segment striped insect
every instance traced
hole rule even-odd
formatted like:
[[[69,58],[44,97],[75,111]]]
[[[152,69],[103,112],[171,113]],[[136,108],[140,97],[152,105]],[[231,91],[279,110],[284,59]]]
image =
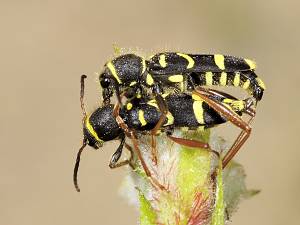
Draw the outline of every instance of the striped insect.
[[[255,63],[251,60],[233,56],[229,56],[218,54],[213,55],[205,54],[188,54],[176,52],[165,52],[152,55],[149,60],[134,54],[125,54],[115,58],[104,65],[104,70],[99,77],[100,83],[103,89],[103,94],[104,102],[108,104],[112,95],[116,93],[120,103],[120,93],[124,93],[128,97],[132,97],[138,93],[142,96],[152,95],[157,101],[161,101],[159,96],[170,91],[177,92],[190,92],[203,85],[210,86],[231,86],[240,87],[245,90],[259,102],[262,98],[265,86],[262,80],[256,75],[254,71],[256,67]],[[161,110],[165,110],[162,101],[159,105]]]
[[[84,81],[85,75],[81,77],[81,105],[84,116],[83,121],[83,144],[77,155],[73,178],[76,189],[79,191],[77,180],[77,175],[81,153],[87,144],[96,149],[102,147],[105,142],[113,140],[120,140],[120,144],[110,160],[109,167],[114,168],[128,164],[134,166],[131,162],[132,157],[124,161],[118,162],[121,156],[124,145],[130,152],[135,151],[143,167],[147,176],[152,180],[153,184],[163,189],[164,188],[151,174],[139,149],[138,138],[139,135],[150,134],[152,138],[152,142],[151,146],[153,163],[157,162],[157,157],[155,137],[159,132],[166,132],[169,138],[175,142],[189,147],[202,148],[206,149],[218,155],[218,153],[211,149],[208,143],[204,143],[194,140],[189,140],[172,136],[174,129],[184,127],[190,129],[208,128],[230,121],[243,130],[233,145],[223,159],[223,167],[225,167],[249,136],[251,131],[251,128],[248,123],[242,120],[240,116],[244,113],[250,115],[252,119],[256,113],[251,107],[255,101],[251,98],[244,100],[239,100],[223,92],[211,90],[198,90],[191,95],[182,93],[165,95],[163,99],[166,103],[169,110],[165,118],[159,109],[157,101],[153,99],[136,98],[130,101],[125,105],[121,107],[117,102],[116,106],[109,104],[99,108],[89,115],[85,113],[83,100],[84,90]],[[132,141],[133,149],[124,141],[127,136]]]

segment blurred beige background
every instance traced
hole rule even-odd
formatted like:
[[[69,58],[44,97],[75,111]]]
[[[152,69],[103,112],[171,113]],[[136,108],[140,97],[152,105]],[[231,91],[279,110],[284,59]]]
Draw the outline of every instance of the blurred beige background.
[[[121,181],[126,173],[126,169],[112,170],[107,166],[111,155],[116,147],[115,143],[107,144],[103,150],[95,151],[88,149],[84,153],[79,176],[82,192],[77,194],[72,183],[72,175],[75,156],[82,140],[81,121],[81,111],[79,105],[79,78],[82,73],[88,74],[86,97],[89,110],[94,109],[99,103],[99,90],[95,74],[113,54],[112,43],[127,48],[138,48],[147,53],[169,50],[196,53],[221,53],[248,57],[256,60],[258,64],[258,72],[268,87],[263,100],[259,106],[251,137],[236,159],[246,167],[248,186],[263,190],[257,197],[241,202],[238,212],[234,215],[232,224],[270,224],[274,225],[289,224],[299,224],[299,216],[300,155],[297,138],[299,133],[299,89],[300,79],[299,70],[300,34],[299,27],[300,19],[299,12],[300,2],[291,0],[260,1],[222,0],[208,1],[199,0],[181,1],[159,0],[95,1],[71,0],[61,1],[9,1],[1,0],[0,5],[0,21],[1,117],[0,137],[1,141],[0,174],[0,225],[56,225],[137,224],[138,213],[118,194]]]

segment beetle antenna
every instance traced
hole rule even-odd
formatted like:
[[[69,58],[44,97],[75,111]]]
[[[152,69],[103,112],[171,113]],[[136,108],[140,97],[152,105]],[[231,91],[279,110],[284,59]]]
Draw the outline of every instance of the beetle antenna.
[[[84,103],[84,90],[85,86],[84,79],[88,77],[85,75],[81,75],[80,84],[81,82],[80,97],[80,101],[81,107],[83,114],[84,118],[83,119],[83,122],[87,116]]]
[[[87,140],[85,137],[83,140],[83,143],[79,150],[77,154],[76,162],[74,167],[73,176],[73,182],[75,187],[78,192],[80,192],[80,189],[78,185],[78,181],[77,177],[80,161],[80,157],[83,150],[87,144]],[[81,84],[80,93],[80,103],[83,115],[82,123],[84,124],[85,120],[86,120],[87,116],[84,103],[84,90],[85,86],[84,79],[88,77],[85,75],[81,75],[80,84]]]
[[[80,188],[79,188],[77,176],[80,162],[80,157],[83,150],[87,144],[87,140],[85,139],[84,138],[83,143],[79,150],[77,154],[76,162],[74,167],[73,178],[73,182],[75,187],[78,193],[79,191],[80,193]]]

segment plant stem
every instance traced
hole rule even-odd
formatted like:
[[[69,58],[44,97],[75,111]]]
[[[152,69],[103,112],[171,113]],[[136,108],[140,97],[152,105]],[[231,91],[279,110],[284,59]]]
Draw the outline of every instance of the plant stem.
[[[189,148],[177,144],[172,141],[163,133],[157,137],[158,162],[156,166],[151,159],[151,138],[143,134],[139,139],[139,146],[142,152],[143,157],[153,176],[160,184],[167,188],[167,192],[156,187],[150,182],[138,160],[135,158],[135,169],[131,171],[130,180],[134,182],[128,185],[132,188],[134,187],[138,191],[137,200],[139,202],[140,220],[141,225],[167,224],[186,225],[223,225],[228,218],[236,209],[240,199],[255,195],[259,191],[255,190],[247,190],[245,183],[245,173],[242,166],[236,163],[228,163],[228,169],[222,170],[221,161],[216,155],[206,149]],[[211,138],[210,130],[200,131],[176,131],[174,136],[183,138],[196,140],[210,144],[214,150],[220,149],[224,150],[224,140],[217,137]],[[131,203],[135,196],[129,196]],[[126,193],[135,191],[127,189]],[[225,190],[222,183],[226,183]],[[214,172],[215,176],[211,176]]]
[[[140,137],[140,148],[147,164],[150,168],[154,177],[169,190],[167,192],[153,186],[143,171],[139,163],[136,163],[137,167],[134,171],[134,179],[136,187],[139,191],[140,213],[140,225],[151,224],[206,224],[210,221],[215,201],[214,181],[211,177],[212,171],[212,159],[217,157],[206,149],[198,149],[185,147],[177,144],[170,140],[163,134],[157,137],[158,161],[157,165],[154,165],[151,159],[151,144],[148,137]],[[198,140],[202,142],[208,143],[210,135],[209,130],[201,131],[177,132],[177,136],[188,139]]]

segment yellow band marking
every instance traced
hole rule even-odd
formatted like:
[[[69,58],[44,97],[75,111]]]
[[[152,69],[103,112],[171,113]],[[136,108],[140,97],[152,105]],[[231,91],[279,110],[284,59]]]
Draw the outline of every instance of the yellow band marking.
[[[219,69],[224,70],[225,70],[224,59],[225,61],[224,55],[219,54],[215,54],[217,55],[214,55],[214,59],[215,63],[218,67]]]
[[[141,94],[142,93],[139,93],[135,96],[139,99],[142,97]]]
[[[89,119],[90,121],[90,116],[88,116],[85,122],[86,126],[86,127],[89,132],[98,142],[103,143],[104,141],[99,138],[98,135],[94,129],[92,125],[91,126]]]
[[[166,126],[174,124],[174,117],[173,116],[169,111],[166,116],[167,118],[167,123],[163,125]]]
[[[180,85],[180,89],[182,93],[185,89],[184,86],[185,86],[184,82],[181,82]]]
[[[256,63],[253,61],[249,59],[244,59],[245,61],[248,65],[250,69],[250,70],[254,70],[256,67]]]
[[[250,80],[248,78],[244,83],[242,87],[243,89],[247,90],[249,88],[250,84]]]
[[[159,108],[155,100],[151,100],[147,102],[147,104],[156,108],[159,109]]]
[[[153,78],[152,78],[151,74],[148,73],[146,77],[146,83],[150,86],[152,86],[154,82]]]
[[[222,86],[226,86],[227,82],[227,73],[226,72],[222,72],[220,78],[220,85]]]
[[[236,73],[235,74],[233,84],[235,87],[238,87],[240,83],[240,73],[238,72]]]
[[[146,62],[144,58],[142,58],[142,75],[146,70]]]
[[[163,54],[159,56],[159,63],[161,66],[161,67],[165,68],[167,65],[166,58],[167,57]]]
[[[256,78],[256,80],[258,84],[262,89],[266,89],[266,87],[264,83],[260,78]]]
[[[170,82],[178,83],[183,81],[183,75],[171,75],[173,76],[169,76],[168,79]]]
[[[107,66],[112,74],[119,84],[121,84],[122,83],[119,77],[113,64],[111,63],[113,62],[109,62],[108,61]]]
[[[134,81],[130,83],[129,86],[133,86],[138,82]]]
[[[147,104],[156,108],[159,109],[159,108],[155,99],[151,99],[153,100],[149,100],[147,103]]]
[[[161,95],[164,99],[171,93],[165,93]]]
[[[138,112],[138,117],[141,124],[141,126],[145,126],[147,123],[144,117],[144,111],[140,110]]]
[[[127,110],[131,110],[133,106],[132,103],[131,104],[130,102],[126,104],[126,106]]]
[[[193,108],[194,114],[198,123],[200,124],[204,124],[204,120],[203,107],[203,101],[194,101],[193,104]]]
[[[192,57],[186,54],[180,53],[178,53],[176,54],[184,58],[188,61],[187,69],[193,68],[195,63],[195,62]]]
[[[206,85],[208,85],[208,86],[213,84],[213,73],[211,72],[207,72],[205,73]]]
[[[196,101],[203,101],[200,96],[199,96],[196,94],[192,94],[192,99]]]

